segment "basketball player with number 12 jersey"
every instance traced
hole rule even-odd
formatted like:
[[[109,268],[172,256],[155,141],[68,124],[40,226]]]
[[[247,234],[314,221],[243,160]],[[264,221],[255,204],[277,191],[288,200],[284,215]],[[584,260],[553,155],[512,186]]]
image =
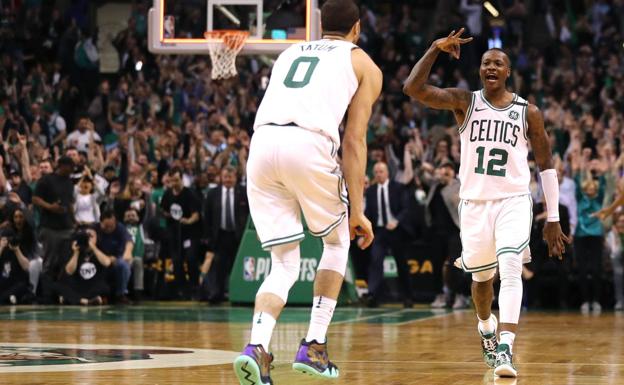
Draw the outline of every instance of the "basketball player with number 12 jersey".
[[[360,33],[359,8],[350,0],[327,0],[321,10],[323,36],[322,40],[295,44],[284,51],[275,62],[267,91],[257,113],[247,166],[247,181],[250,212],[263,248],[271,252],[271,272],[260,287],[256,297],[250,342],[234,363],[234,371],[241,385],[268,385],[273,383],[269,373],[273,355],[267,352],[276,321],[287,301],[289,291],[300,275],[300,241],[305,237],[301,216],[302,212],[310,235],[323,239],[323,251],[317,270],[310,324],[307,335],[301,342],[292,366],[296,371],[321,378],[338,378],[339,370],[328,358],[326,335],[346,271],[350,241],[356,234],[364,237],[363,247],[368,247],[373,239],[372,227],[363,210],[363,189],[366,161],[366,132],[373,105],[381,92],[382,72],[365,53],[355,45]],[[336,159],[341,142],[339,127],[347,112],[347,121],[342,144],[342,170]]]
[[[517,377],[517,370],[513,363],[513,346],[521,309],[522,293],[522,263],[529,258],[529,242],[532,217],[532,204],[529,186],[531,177],[528,164],[529,142],[539,167],[548,215],[544,230],[544,236],[551,256],[561,256],[569,239],[561,231],[558,212],[559,188],[556,172],[552,165],[551,152],[542,117],[538,108],[506,89],[505,84],[511,73],[509,57],[501,50],[493,49],[485,52],[481,60],[480,73],[483,89],[473,92],[455,88],[440,89],[426,83],[435,60],[440,52],[446,52],[459,59],[461,45],[470,42],[473,38],[462,38],[463,29],[435,42],[415,66],[405,83],[404,92],[429,107],[453,111],[457,120],[461,144],[459,216],[462,246],[461,267],[472,275],[472,294],[476,309],[483,356],[487,365],[493,368],[497,377]],[[500,325],[491,311],[494,279],[497,267],[500,275],[499,308]],[[496,334],[500,329],[500,340]]]

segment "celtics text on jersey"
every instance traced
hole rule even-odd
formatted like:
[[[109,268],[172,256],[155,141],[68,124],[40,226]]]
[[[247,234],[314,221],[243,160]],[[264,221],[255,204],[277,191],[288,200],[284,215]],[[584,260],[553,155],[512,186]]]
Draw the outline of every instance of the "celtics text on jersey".
[[[515,94],[511,103],[506,108],[496,108],[488,102],[482,90],[472,92],[472,100],[469,108],[466,112],[465,120],[459,129],[461,144],[461,162],[459,176],[461,181],[460,198],[466,200],[496,200],[529,193],[530,171],[527,160],[528,152],[528,125],[527,118],[528,102]]]

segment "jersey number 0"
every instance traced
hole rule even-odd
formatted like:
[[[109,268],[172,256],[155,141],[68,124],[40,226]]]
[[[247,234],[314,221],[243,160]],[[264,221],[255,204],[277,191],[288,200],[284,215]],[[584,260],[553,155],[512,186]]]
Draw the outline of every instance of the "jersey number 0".
[[[299,57],[293,62],[287,75],[284,81],[284,85],[289,88],[302,88],[309,84],[313,73],[317,66],[320,60],[318,57]],[[303,64],[307,63],[308,67],[302,80],[295,80],[295,75],[297,74],[299,67],[303,62]]]

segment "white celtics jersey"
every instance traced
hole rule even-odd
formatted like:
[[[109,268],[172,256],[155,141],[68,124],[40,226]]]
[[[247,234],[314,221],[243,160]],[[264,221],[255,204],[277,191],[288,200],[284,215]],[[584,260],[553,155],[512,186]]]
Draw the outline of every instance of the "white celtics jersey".
[[[528,102],[514,94],[513,100],[510,105],[505,108],[497,108],[488,103],[482,90],[472,92],[472,102],[466,114],[466,119],[459,129],[461,144],[461,162],[459,176],[461,181],[460,198],[467,200],[496,200],[529,193],[530,171],[527,158],[528,154],[527,115]]]
[[[321,133],[331,138],[336,145],[340,145],[339,126],[359,84],[352,65],[351,51],[358,46],[345,41],[324,39],[322,40],[295,44],[284,51],[278,58],[274,65],[269,86],[257,112],[254,129],[264,125],[296,125],[303,128]]]

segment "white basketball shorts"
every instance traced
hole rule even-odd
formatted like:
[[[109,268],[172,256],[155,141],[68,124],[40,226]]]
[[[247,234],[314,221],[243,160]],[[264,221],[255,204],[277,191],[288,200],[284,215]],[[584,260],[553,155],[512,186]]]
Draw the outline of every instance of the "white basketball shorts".
[[[532,200],[530,194],[495,200],[482,201],[470,200],[461,200],[458,208],[459,212],[462,248],[461,266],[465,272],[476,273],[496,268],[498,264],[498,256],[507,253],[517,254],[525,263],[530,261],[530,250],[529,245],[533,214],[532,209]]]
[[[346,218],[348,202],[345,183],[339,166],[336,161],[337,147],[327,136],[295,126],[263,126],[257,128],[252,138],[247,166],[247,188],[250,212],[263,249],[268,250],[273,246],[299,241],[304,238],[301,213],[302,211],[310,234],[317,237],[325,237]]]

